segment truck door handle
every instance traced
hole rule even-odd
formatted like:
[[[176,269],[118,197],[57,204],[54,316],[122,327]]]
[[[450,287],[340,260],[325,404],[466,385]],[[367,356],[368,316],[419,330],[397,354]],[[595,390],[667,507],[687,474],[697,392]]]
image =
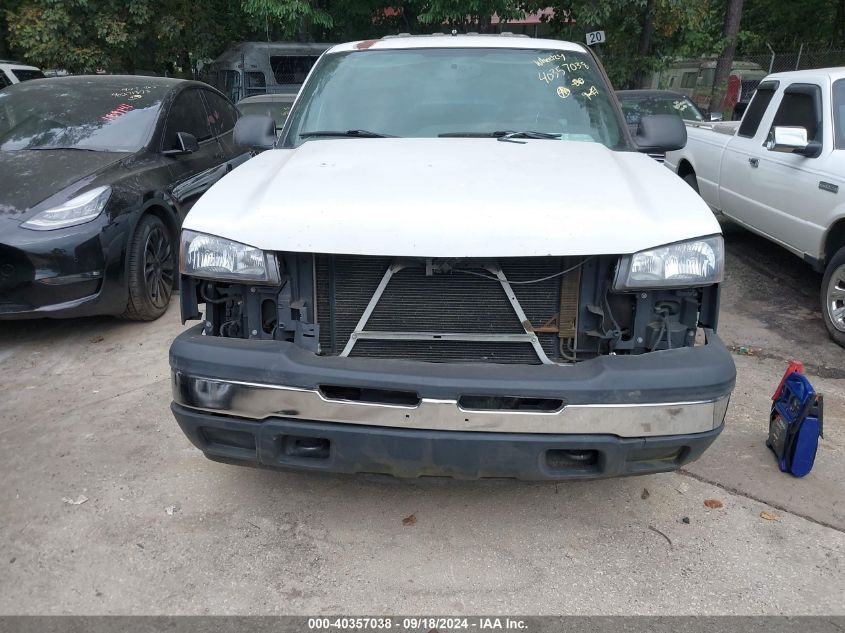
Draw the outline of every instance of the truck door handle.
[[[757,158],[750,157],[749,156],[748,161],[751,166],[751,167],[756,168],[759,166],[759,159]]]

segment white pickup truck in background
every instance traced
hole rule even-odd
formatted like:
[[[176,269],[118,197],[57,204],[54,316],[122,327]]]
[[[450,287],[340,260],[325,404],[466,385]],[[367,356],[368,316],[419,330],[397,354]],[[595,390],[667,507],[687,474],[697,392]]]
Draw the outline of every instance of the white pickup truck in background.
[[[771,74],[760,84],[740,123],[701,124],[688,126],[688,141],[685,148],[666,154],[665,165],[696,189],[713,210],[790,250],[824,274],[821,291],[822,312],[825,324],[834,341],[845,347],[845,67]]]

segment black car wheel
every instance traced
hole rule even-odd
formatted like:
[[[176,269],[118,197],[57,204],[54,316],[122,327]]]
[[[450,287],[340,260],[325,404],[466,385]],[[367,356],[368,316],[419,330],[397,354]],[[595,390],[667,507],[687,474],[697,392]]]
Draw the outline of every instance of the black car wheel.
[[[173,290],[175,275],[175,260],[171,237],[164,223],[156,216],[146,215],[140,221],[128,250],[129,266],[128,283],[129,297],[126,310],[121,317],[130,320],[149,321],[157,319],[167,310]]]
[[[822,283],[821,292],[822,312],[825,325],[831,338],[839,345],[845,347],[845,245],[829,261]]]

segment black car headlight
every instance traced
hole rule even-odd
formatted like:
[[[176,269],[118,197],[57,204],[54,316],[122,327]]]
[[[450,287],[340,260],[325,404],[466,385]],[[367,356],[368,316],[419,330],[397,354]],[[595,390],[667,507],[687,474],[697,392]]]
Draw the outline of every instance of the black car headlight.
[[[185,275],[216,280],[224,280],[252,284],[278,285],[280,281],[278,263],[275,255],[254,247],[223,238],[189,230],[183,230],[181,236],[180,261],[180,272]]]
[[[621,258],[617,270],[614,282],[614,289],[622,291],[628,290],[706,286],[720,283],[724,277],[724,243],[721,234],[671,244],[641,251]]]

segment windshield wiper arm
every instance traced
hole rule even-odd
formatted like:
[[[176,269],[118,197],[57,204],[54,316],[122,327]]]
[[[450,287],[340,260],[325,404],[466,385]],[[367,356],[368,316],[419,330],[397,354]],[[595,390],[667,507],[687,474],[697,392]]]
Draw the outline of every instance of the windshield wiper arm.
[[[352,130],[340,131],[315,131],[301,132],[299,135],[300,138],[318,137],[346,137],[369,138],[395,138],[394,135],[385,134],[359,129],[350,129]]]
[[[515,131],[505,130],[503,131],[481,132],[452,132],[442,133],[437,136],[441,137],[496,138],[500,141],[521,143],[523,141],[513,140],[519,138],[536,139],[555,140],[559,139],[562,135],[558,133],[551,133],[527,130],[525,131]]]
[[[66,150],[83,151],[91,151],[93,152],[106,151],[97,149],[83,147],[65,146],[36,146],[34,147],[30,147],[24,148],[29,150],[42,151]]]

